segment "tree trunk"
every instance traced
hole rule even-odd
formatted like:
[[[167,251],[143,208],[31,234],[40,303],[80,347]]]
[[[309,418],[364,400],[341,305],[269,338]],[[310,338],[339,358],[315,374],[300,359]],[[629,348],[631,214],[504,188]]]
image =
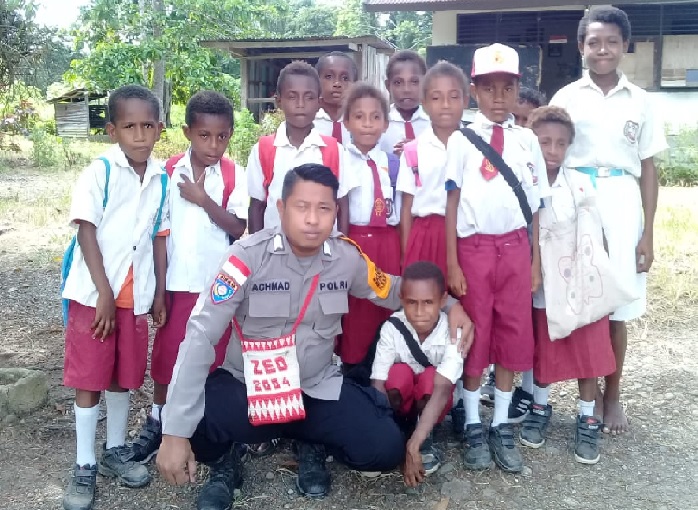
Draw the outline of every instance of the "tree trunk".
[[[165,107],[166,103],[165,98],[165,60],[164,57],[153,63],[153,78],[152,89],[160,103],[160,121],[165,122]],[[152,5],[154,17],[153,32],[154,39],[157,41],[162,37],[162,24],[165,13],[163,0],[152,0]]]

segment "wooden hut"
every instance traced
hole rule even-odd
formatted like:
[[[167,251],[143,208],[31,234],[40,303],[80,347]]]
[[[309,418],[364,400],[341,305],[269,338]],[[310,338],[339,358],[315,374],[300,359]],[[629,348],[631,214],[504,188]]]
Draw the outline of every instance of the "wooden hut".
[[[232,56],[240,59],[241,79],[241,105],[251,111],[258,120],[261,113],[274,107],[276,84],[280,70],[294,60],[303,60],[314,65],[321,55],[334,51],[344,52],[353,57],[359,70],[359,79],[384,89],[385,71],[388,59],[396,48],[388,42],[375,36],[345,37],[328,37],[276,39],[212,40],[200,42],[205,47],[228,51]]]
[[[58,136],[65,137],[88,137],[91,133],[91,129],[104,129],[107,122],[107,116],[106,93],[91,92],[85,89],[75,89],[48,101],[54,105],[54,114]]]

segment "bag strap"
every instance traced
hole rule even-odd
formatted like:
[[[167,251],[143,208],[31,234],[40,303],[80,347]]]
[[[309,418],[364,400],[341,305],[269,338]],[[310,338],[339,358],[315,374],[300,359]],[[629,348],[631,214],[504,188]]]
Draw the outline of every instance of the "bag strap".
[[[258,142],[258,154],[263,177],[263,186],[267,197],[268,197],[270,184],[273,178],[276,147],[274,144],[276,134],[261,136]]]
[[[105,182],[103,204],[103,209],[106,208],[108,198],[109,188],[110,172],[111,168],[109,160],[105,157],[99,157],[98,159],[102,161],[105,166]]]
[[[415,179],[415,187],[421,187],[422,185],[419,173],[418,162],[418,147],[416,139],[406,143],[403,147],[403,152],[407,166],[411,169]]]
[[[404,324],[404,323],[397,318],[391,316],[386,320],[398,330],[403,337],[412,355],[417,362],[425,368],[431,367],[432,365],[425,354],[420,347],[417,341],[409,330]]]
[[[173,174],[175,165],[184,157],[185,153],[181,153],[171,157],[165,163],[165,169],[168,176],[171,177]]]
[[[223,191],[222,204],[221,203],[223,209],[227,210],[229,199],[235,187],[235,162],[229,159],[224,157],[220,161],[220,166],[224,187]]]
[[[161,175],[161,187],[162,189],[160,202],[156,218],[153,229],[152,236],[153,241],[158,234],[162,221],[162,211],[166,197],[168,181],[169,178],[166,172]]]
[[[522,187],[522,183],[518,179],[511,168],[491,145],[484,140],[471,129],[467,127],[463,127],[460,131],[483,155],[486,158],[498,169],[502,176],[513,191],[519,203],[523,215],[528,225],[532,223],[533,215],[525,193]]]

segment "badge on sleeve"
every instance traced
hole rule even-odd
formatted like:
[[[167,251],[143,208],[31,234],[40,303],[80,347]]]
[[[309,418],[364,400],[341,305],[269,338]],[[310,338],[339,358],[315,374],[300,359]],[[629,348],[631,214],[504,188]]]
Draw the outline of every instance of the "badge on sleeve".
[[[221,272],[216,277],[211,289],[211,298],[214,304],[219,304],[228,300],[231,299],[239,287],[235,281],[227,275]]]

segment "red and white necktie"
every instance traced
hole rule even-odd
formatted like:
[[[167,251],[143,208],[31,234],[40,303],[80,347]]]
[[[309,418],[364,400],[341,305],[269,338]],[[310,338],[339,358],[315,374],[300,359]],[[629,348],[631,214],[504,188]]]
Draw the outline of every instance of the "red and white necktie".
[[[387,227],[388,206],[383,195],[379,173],[375,161],[369,158],[367,163],[372,172],[374,188],[374,196],[373,205],[369,222],[369,226],[374,227]]]
[[[405,124],[405,136],[406,140],[413,140],[416,138],[413,126],[411,121],[406,121]]]
[[[504,131],[501,125],[494,123],[491,137],[490,144],[500,156],[502,155],[504,146]],[[499,172],[495,166],[487,158],[483,158],[483,161],[480,170],[484,179],[488,181],[495,177]]]
[[[339,121],[333,121],[332,136],[332,137],[336,139],[338,143],[342,143],[342,133],[341,122]]]

